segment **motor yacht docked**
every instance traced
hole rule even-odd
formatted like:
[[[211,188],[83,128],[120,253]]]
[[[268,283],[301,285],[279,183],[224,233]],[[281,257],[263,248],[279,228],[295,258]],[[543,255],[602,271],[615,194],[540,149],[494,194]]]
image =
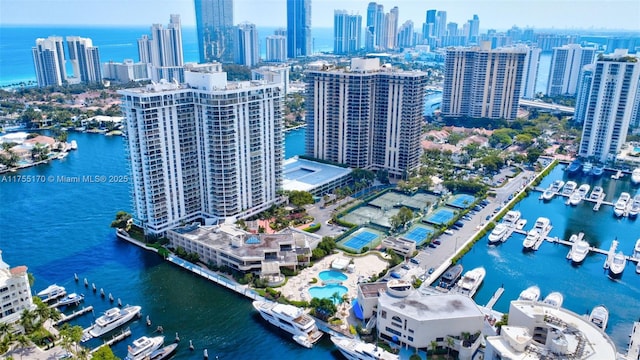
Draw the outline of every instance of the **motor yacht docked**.
[[[533,285],[522,291],[519,296],[518,300],[532,301],[536,301],[539,299],[540,295],[540,290],[538,286],[534,285]]]
[[[591,312],[589,316],[589,321],[599,328],[603,331],[605,331],[607,326],[609,316],[609,312],[607,308],[603,305],[599,305],[594,307]]]
[[[292,305],[278,303],[270,301],[257,301],[252,302],[254,307],[264,319],[271,324],[276,326],[292,335],[294,340],[299,344],[310,349],[321,337],[323,333],[319,331],[314,319],[301,309]]]
[[[629,193],[625,192],[622,192],[619,197],[614,206],[614,214],[618,217],[622,217],[625,213],[627,209],[628,203],[631,198]]]

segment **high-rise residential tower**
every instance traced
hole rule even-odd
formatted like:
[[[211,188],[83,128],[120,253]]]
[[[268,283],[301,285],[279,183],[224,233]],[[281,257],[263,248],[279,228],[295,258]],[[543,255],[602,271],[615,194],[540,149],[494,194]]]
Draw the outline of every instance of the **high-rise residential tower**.
[[[98,48],[93,46],[91,39],[74,36],[69,36],[66,38],[69,54],[69,59],[72,64],[74,77],[84,84],[94,83],[102,83],[102,67],[100,60]]]
[[[151,37],[144,35],[138,40],[138,50],[141,62],[145,62],[150,64],[150,76],[155,82],[164,79],[170,81],[176,80],[181,83],[184,79],[184,61],[183,54],[181,24],[179,15],[172,14],[170,17],[170,22],[166,28],[159,24],[153,24],[151,28]]]
[[[311,68],[306,73],[307,98],[305,103],[307,125],[306,154],[315,158],[346,164],[352,167],[375,170],[387,170],[392,177],[400,178],[419,165],[420,149],[420,136],[423,119],[422,111],[427,77],[427,73],[412,71],[400,71],[380,66],[378,58],[370,59],[352,59],[349,71],[342,69]]]
[[[367,15],[365,31],[365,49],[368,51],[375,51],[380,49],[384,32],[385,15],[383,5],[373,2],[369,2],[367,9]]]
[[[385,14],[384,21],[384,29],[380,45],[382,49],[388,50],[392,50],[397,49],[398,32],[399,16],[399,10],[397,6],[391,9],[389,13]]]
[[[580,89],[587,94],[579,93],[576,109],[583,122],[583,129],[579,152],[579,156],[604,163],[615,160],[626,140],[629,125],[640,104],[639,84],[640,80],[640,58],[628,55],[626,50],[620,49],[609,55],[599,57],[595,63],[589,66],[583,77]]]
[[[0,324],[12,324],[19,321],[24,311],[32,311],[36,309],[36,305],[33,303],[27,270],[27,266],[17,266],[12,268],[2,260],[2,252],[0,249],[0,292],[2,296],[0,299],[0,306],[2,310],[0,313]]]
[[[550,71],[547,86],[547,95],[552,96],[576,96],[578,80],[580,76],[580,72],[584,66],[593,63],[595,56],[596,48],[584,48],[576,43],[553,48]]]
[[[60,86],[66,79],[65,57],[63,39],[62,37],[51,36],[48,38],[40,38],[36,39],[36,45],[32,49],[32,53],[36,74],[37,82],[39,87],[52,86]]]
[[[287,54],[289,58],[293,58],[311,55],[313,51],[312,47],[311,28],[311,0],[287,0]]]
[[[235,63],[246,66],[252,67],[258,64],[260,59],[259,57],[258,34],[255,24],[245,22],[237,26],[235,43],[236,49],[236,54]]]
[[[265,61],[270,62],[285,62],[287,59],[286,36],[278,35],[270,35],[266,37],[266,56]]]
[[[127,147],[131,172],[134,207],[134,221],[143,228],[147,234],[160,235],[173,227],[199,219],[212,223],[249,217],[270,207],[278,200],[277,191],[281,186],[283,157],[282,112],[283,92],[281,84],[262,82],[228,82],[220,64],[186,65],[185,85],[162,81],[143,88],[121,90],[123,111],[126,118]]]
[[[233,0],[194,0],[197,30],[199,53],[199,59],[200,63],[215,61],[226,63],[232,63],[234,60],[234,46],[233,41],[235,36],[234,31],[233,4]]]
[[[350,14],[345,10],[334,10],[334,54],[351,54],[360,50],[361,45],[362,21],[362,16]]]
[[[411,20],[407,20],[406,22],[402,24],[398,30],[398,42],[397,46],[400,48],[404,48],[411,47],[415,46],[416,41],[414,37],[414,25]]]
[[[445,74],[442,103],[442,116],[461,117],[466,116],[476,118],[506,119],[511,120],[516,118],[519,102],[526,51],[516,48],[507,48],[491,50],[487,43],[481,48],[452,48],[447,50],[445,61]]]
[[[518,46],[527,52],[524,61],[522,85],[520,94],[520,98],[531,99],[535,98],[535,89],[538,72],[541,53],[541,49],[524,45]]]

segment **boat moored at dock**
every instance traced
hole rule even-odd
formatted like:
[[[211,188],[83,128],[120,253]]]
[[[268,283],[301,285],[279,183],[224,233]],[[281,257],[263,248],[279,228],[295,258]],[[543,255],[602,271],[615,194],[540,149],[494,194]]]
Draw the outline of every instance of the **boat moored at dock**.
[[[562,189],[562,195],[566,196],[570,196],[575,190],[577,187],[577,183],[573,181],[567,181]]]
[[[639,193],[634,196],[632,203],[629,207],[629,209],[628,214],[630,218],[636,218],[640,212],[640,193]]]
[[[563,302],[563,295],[559,292],[553,292],[549,294],[544,298],[543,303],[547,304],[556,308],[560,308],[562,306]]]
[[[640,167],[638,167],[634,169],[631,174],[631,180],[633,184],[640,184]]]
[[[626,266],[626,258],[624,254],[620,251],[615,254],[609,266],[609,276],[612,278],[619,278],[622,274]]]
[[[535,245],[538,241],[540,237],[540,233],[535,229],[531,229],[527,234],[527,235],[523,241],[523,250],[526,251],[532,251]]]
[[[174,343],[154,351],[151,354],[144,358],[144,360],[163,360],[171,356],[176,351],[178,344]]]
[[[600,165],[594,165],[590,173],[591,176],[598,177],[602,176],[604,172],[604,166]]]
[[[486,271],[484,267],[478,267],[469,271],[463,275],[454,288],[454,291],[467,296],[473,297],[482,283],[486,275]]]
[[[399,356],[391,353],[372,343],[366,343],[362,341],[341,336],[336,336],[332,335],[331,338],[332,343],[336,346],[342,355],[349,360],[398,360]]]
[[[590,162],[585,162],[582,167],[583,174],[586,175],[590,175],[593,168],[593,164]]]
[[[68,306],[75,305],[77,306],[80,302],[84,301],[84,295],[82,294],[71,293],[56,303],[55,306]]]
[[[64,287],[54,284],[52,284],[43,290],[37,293],[37,296],[41,298],[43,302],[47,302],[52,300],[63,296],[66,295],[66,291]]]
[[[602,195],[604,191],[604,189],[600,186],[595,186],[589,197],[590,199],[595,201],[599,200]]]
[[[567,170],[569,174],[575,174],[582,168],[582,164],[580,160],[577,159],[573,161],[568,165]]]
[[[520,219],[521,215],[521,212],[517,210],[509,210],[505,215],[503,219],[503,223],[510,226],[515,226]]]
[[[533,285],[522,291],[519,296],[518,300],[532,301],[536,301],[539,299],[540,295],[540,289],[537,285]]]
[[[625,214],[628,204],[629,200],[631,199],[630,194],[626,192],[622,192],[619,197],[614,206],[614,213],[617,217],[621,217]]]
[[[456,283],[460,277],[463,271],[463,266],[460,264],[456,264],[447,270],[443,275],[438,285],[441,289],[451,289]]]
[[[153,352],[161,347],[164,343],[164,336],[149,337],[143,336],[134,341],[133,344],[128,346],[128,353],[125,360],[140,360],[144,359],[148,356]]]
[[[569,257],[572,263],[579,264],[583,262],[588,254],[590,249],[590,245],[587,241],[583,240],[578,241],[574,242],[569,253],[570,255]]]
[[[101,316],[96,319],[94,324],[90,328],[86,330],[86,334],[91,335],[85,341],[92,337],[99,337],[125,324],[140,314],[141,308],[140,306],[127,306],[122,309],[115,307],[108,310]]]
[[[506,224],[502,223],[499,223],[492,231],[488,236],[488,240],[489,244],[494,244],[505,241],[509,228]]]
[[[310,348],[321,338],[322,334],[318,329],[314,319],[301,309],[291,305],[275,303],[277,302],[255,300],[252,304],[259,313],[263,319],[292,335],[294,340],[299,344],[305,347]]]
[[[609,312],[607,308],[603,305],[599,305],[594,307],[591,312],[589,316],[589,321],[599,328],[605,331],[606,329],[609,317]]]

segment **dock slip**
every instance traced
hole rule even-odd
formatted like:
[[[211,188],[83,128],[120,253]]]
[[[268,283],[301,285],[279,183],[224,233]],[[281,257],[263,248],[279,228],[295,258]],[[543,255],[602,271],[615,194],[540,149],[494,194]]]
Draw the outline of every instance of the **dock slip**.
[[[56,326],[73,319],[88,312],[92,312],[93,310],[93,306],[89,306],[87,307],[83,307],[82,309],[74,311],[70,314],[69,315],[61,314],[62,315],[61,319],[54,324]]]
[[[126,338],[131,335],[131,330],[128,328],[113,336],[110,340],[106,341],[101,345],[91,350],[90,349],[90,353],[94,353],[95,352],[99,349],[105,346],[110,346]]]
[[[627,352],[627,359],[631,359],[636,360],[640,359],[640,322],[634,322],[633,329],[630,335],[629,345]]]
[[[492,309],[495,304],[499,299],[503,293],[504,291],[504,287],[500,286],[502,287],[498,288],[494,294],[485,306],[486,308],[491,309]]]
[[[254,291],[245,286],[238,284],[232,280],[229,279],[214,272],[179,258],[172,255],[170,255],[165,259],[181,267],[205,278],[216,283],[234,291],[239,294],[243,295],[253,300],[264,300],[264,298]]]
[[[598,211],[602,204],[610,206],[616,205],[612,202],[604,201],[605,195],[607,195],[603,193],[599,199],[592,199],[589,197],[585,197],[582,201],[590,202],[595,204],[594,209],[594,211]],[[561,192],[557,192],[553,194],[556,195],[564,197],[568,200],[570,196]],[[535,187],[531,189],[535,190],[533,191],[543,192],[547,190],[539,187]]]

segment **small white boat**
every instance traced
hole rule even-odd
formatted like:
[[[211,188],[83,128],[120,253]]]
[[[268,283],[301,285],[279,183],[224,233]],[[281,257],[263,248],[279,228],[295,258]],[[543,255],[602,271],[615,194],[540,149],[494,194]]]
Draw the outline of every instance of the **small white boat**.
[[[582,170],[584,175],[589,175],[593,167],[593,165],[591,162],[587,162],[583,164]]]
[[[504,242],[505,239],[509,229],[507,225],[503,223],[499,223],[488,236],[488,240],[489,244],[494,244],[500,242]]]
[[[70,143],[70,150],[77,150],[78,146],[76,140],[72,140]]]
[[[562,191],[562,195],[568,196],[572,194],[577,187],[577,183],[573,181],[567,181],[564,186]]]
[[[527,222],[527,220],[526,219],[522,219],[518,221],[516,225],[516,229],[521,230],[526,226]]]
[[[534,229],[538,230],[540,233],[545,232],[550,230],[551,226],[551,222],[549,218],[543,217],[539,217],[536,221],[535,226],[534,224]]]
[[[640,238],[638,238],[635,244],[634,249],[634,257],[639,258],[640,258]]]
[[[543,200],[548,201],[552,199],[555,195],[555,193],[549,188],[547,189],[545,189],[545,190],[541,196]]]
[[[631,198],[630,194],[626,192],[622,192],[620,196],[616,202],[614,206],[614,214],[619,217],[623,216],[627,208],[628,203]]]
[[[609,265],[609,276],[613,278],[619,278],[623,272],[626,266],[626,258],[624,254],[620,251],[615,254],[615,255]]]
[[[608,309],[603,305],[599,305],[594,307],[591,312],[589,316],[589,321],[593,323],[596,326],[603,330],[602,331],[606,330],[609,314]]]
[[[176,350],[178,345],[177,343],[174,343],[157,350],[151,353],[145,360],[163,360],[167,358],[173,354]]]
[[[549,294],[548,294],[543,301],[543,303],[547,304],[556,308],[560,308],[562,306],[563,302],[563,295],[559,292],[553,292]]]
[[[569,198],[569,204],[573,206],[577,206],[582,200],[582,198],[578,191],[574,191]]]
[[[629,207],[629,209],[628,214],[630,218],[636,218],[640,212],[640,193],[639,193],[634,196],[632,203]]]
[[[540,295],[540,290],[538,286],[534,285],[526,289],[521,292],[519,296],[518,300],[531,301],[536,301],[539,299]]]
[[[164,343],[164,336],[149,337],[143,336],[134,341],[133,344],[128,346],[128,353],[125,360],[140,360],[144,359],[153,352],[161,347]]]
[[[631,180],[633,184],[640,184],[640,167],[633,169],[631,176]]]
[[[531,229],[527,234],[523,242],[523,250],[534,250],[534,245],[536,244],[540,237],[540,233],[535,229]]]
[[[38,295],[42,300],[46,302],[51,300],[65,295],[66,291],[64,287],[54,284],[52,284],[43,290],[37,293],[37,297]]]
[[[350,360],[398,360],[399,356],[386,351],[383,348],[379,347],[372,343],[366,343],[356,339],[352,339],[345,337],[332,335],[331,340],[343,356]]]
[[[520,219],[521,215],[521,212],[517,210],[509,210],[505,215],[503,219],[503,223],[508,224],[506,225],[512,226],[516,224]]]
[[[584,261],[590,250],[590,245],[586,240],[581,240],[574,243],[570,251],[570,257],[571,261],[575,264],[579,264]]]
[[[604,190],[601,186],[595,186],[593,190],[590,195],[590,199],[593,200],[597,200],[601,197]]]
[[[561,180],[555,180],[550,187],[552,191],[556,193],[561,191],[562,187],[564,186],[565,182]]]
[[[482,283],[486,275],[486,271],[484,267],[479,267],[471,270],[464,274],[457,283],[453,290],[455,292],[471,297],[474,295]]]
[[[56,303],[56,306],[66,306],[77,305],[81,302],[84,301],[84,294],[79,295],[75,293],[71,293]]]

